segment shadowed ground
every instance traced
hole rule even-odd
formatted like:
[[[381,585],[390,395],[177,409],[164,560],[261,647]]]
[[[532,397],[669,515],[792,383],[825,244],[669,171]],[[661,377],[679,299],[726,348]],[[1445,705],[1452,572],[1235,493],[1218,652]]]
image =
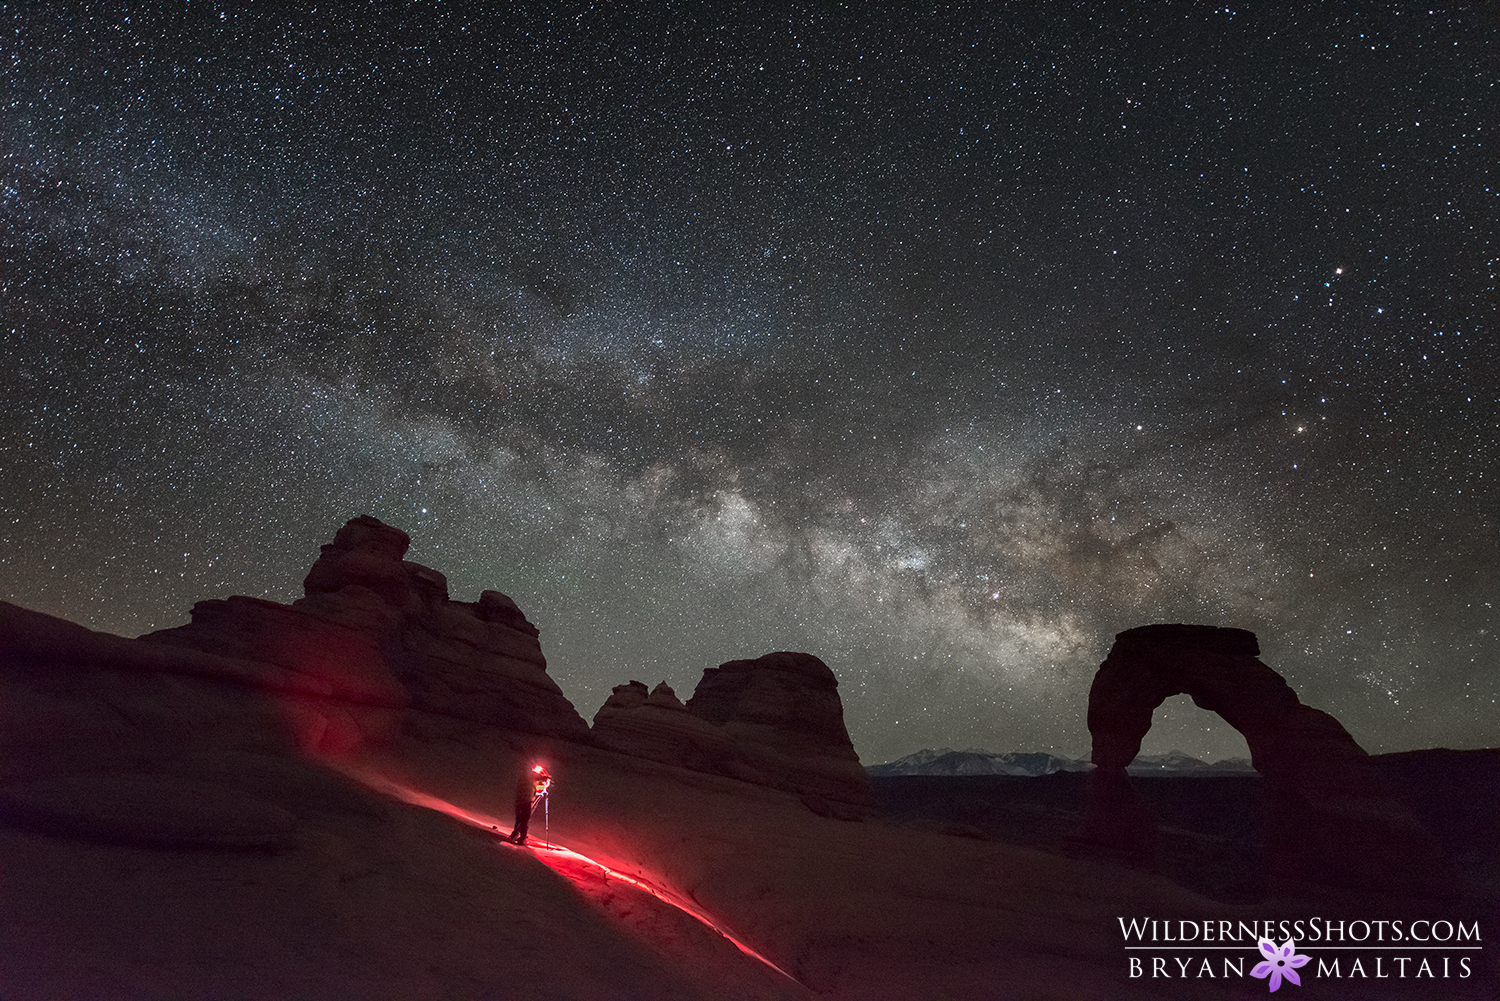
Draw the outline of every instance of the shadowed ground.
[[[1067,776],[973,812],[974,794],[953,815],[881,821],[843,729],[834,676],[814,657],[781,653],[714,674],[721,699],[698,708],[622,685],[611,740],[591,731],[548,674],[535,628],[505,595],[485,591],[474,604],[449,600],[441,573],[404,561],[405,534],[366,517],[350,521],[313,566],[305,598],[290,607],[243,597],[199,604],[190,625],[128,641],[0,602],[0,990],[8,1001],[63,997],[206,1001],[234,998],[473,999],[840,999],[844,1001],[1072,1001],[1244,997],[1243,982],[1130,978],[1119,918],[1464,917],[1451,908],[1488,906],[1488,898],[1437,901],[1309,884],[1304,893],[1248,905],[1254,886],[1236,886],[1246,812],[1216,786],[1159,786],[1187,796],[1147,795],[1181,866],[1154,872],[1070,853]],[[508,828],[516,776],[539,757],[553,772],[549,837],[592,861],[501,846],[492,827]],[[1422,801],[1455,845],[1494,838],[1493,814],[1460,815],[1443,804],[1478,792],[1490,773],[1464,756],[1446,793],[1409,758]],[[1319,997],[1493,998],[1495,960],[1487,956],[1471,982],[1320,984]]]

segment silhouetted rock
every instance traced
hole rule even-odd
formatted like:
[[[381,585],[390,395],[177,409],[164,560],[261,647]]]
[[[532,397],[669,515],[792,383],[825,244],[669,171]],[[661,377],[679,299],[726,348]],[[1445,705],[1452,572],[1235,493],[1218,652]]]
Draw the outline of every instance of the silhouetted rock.
[[[323,549],[304,581],[305,597],[289,606],[244,596],[195,604],[190,625],[151,633],[140,639],[278,666],[314,680],[333,698],[354,707],[418,710],[426,719],[407,720],[438,734],[456,732],[441,719],[560,739],[590,742],[589,728],[547,673],[536,629],[508,596],[485,590],[476,604],[450,600],[444,575],[403,558],[410,542],[407,534],[367,515],[350,520]],[[331,718],[313,706],[304,708],[301,729],[307,749],[338,754],[374,740],[390,722],[390,715],[340,707]]]
[[[0,982],[5,998],[215,999],[245,998],[632,997],[694,1001],[718,995],[696,986],[619,921],[582,899],[573,884],[523,852],[500,848],[450,818],[378,795],[302,753],[294,736],[294,705],[332,705],[308,672],[100,633],[0,602]]]
[[[509,598],[487,591],[473,605],[449,600],[442,575],[405,561],[406,535],[366,517],[349,524],[308,573],[307,596],[290,606],[243,597],[199,604],[191,625],[130,641],[0,602],[0,984],[15,998],[429,997],[750,999],[1031,997],[1040,983],[1058,997],[1228,999],[1240,990],[1229,983],[1131,980],[1122,972],[1118,915],[1147,914],[1186,919],[1266,916],[1204,900],[1160,877],[985,840],[826,819],[860,814],[868,790],[846,734],[834,676],[816,657],[783,653],[709,670],[686,706],[667,686],[620,685],[588,732],[546,675],[535,630]],[[496,844],[524,754],[541,745],[557,780],[549,836],[622,874],[582,873],[580,859]],[[665,901],[679,899],[795,978],[774,973]],[[1495,997],[1493,962],[1443,997]],[[1359,983],[1360,997],[1408,995],[1409,981],[1390,985]],[[662,898],[628,888],[637,878],[664,891]]]
[[[742,770],[736,771],[733,738],[718,727],[693,715],[663,681],[649,694],[644,683],[632,681],[625,685],[616,686],[609,698],[596,714],[593,721],[593,734],[607,747],[624,753],[697,770],[743,778],[753,778]]]
[[[536,630],[508,597],[487,591],[472,605],[449,600],[441,574],[403,560],[408,537],[370,517],[348,523],[307,575],[306,597],[290,606],[244,597],[199,603],[191,624],[132,641],[0,602],[0,980],[15,997],[216,998],[238,993],[260,997],[667,997],[687,1001],[730,994],[767,1000],[806,996],[711,932],[647,895],[617,905],[628,921],[580,898],[576,881],[439,814],[373,793],[348,777],[378,758],[402,778],[434,761],[487,792],[508,787],[518,746],[568,747],[598,755],[587,727],[546,675]],[[595,893],[607,904],[621,895],[602,884]]]
[[[835,675],[820,659],[803,653],[777,652],[752,660],[737,660],[707,670],[685,706],[664,682],[647,694],[645,684],[634,681],[616,688],[594,719],[594,734],[609,748],[657,761],[797,793],[809,808],[824,815],[851,818],[867,815],[875,800],[845,728]]]
[[[1138,753],[1155,708],[1172,695],[1186,692],[1201,707],[1217,713],[1246,737],[1255,767],[1266,779],[1267,853],[1278,873],[1290,883],[1319,882],[1380,892],[1439,894],[1446,887],[1445,871],[1436,841],[1389,791],[1364,751],[1332,716],[1302,704],[1283,677],[1260,661],[1255,634],[1243,630],[1175,624],[1145,626],[1120,633],[1092,683],[1088,713],[1096,770],[1092,773],[1088,837],[1138,861],[1149,860],[1154,844],[1154,820],[1132,789],[1125,770]]]

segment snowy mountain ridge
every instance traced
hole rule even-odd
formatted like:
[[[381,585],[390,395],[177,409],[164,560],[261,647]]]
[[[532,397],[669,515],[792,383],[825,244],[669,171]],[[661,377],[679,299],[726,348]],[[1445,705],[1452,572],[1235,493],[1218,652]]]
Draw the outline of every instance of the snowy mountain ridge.
[[[992,752],[979,749],[956,750],[949,748],[921,750],[888,763],[867,766],[866,772],[873,777],[904,776],[945,776],[1002,775],[1036,777],[1062,772],[1088,771],[1095,767],[1088,759],[1059,756],[1044,752]],[[1231,774],[1254,773],[1252,764],[1244,758],[1233,758],[1209,763],[1175,749],[1164,754],[1140,754],[1126,770],[1137,775],[1203,773]]]

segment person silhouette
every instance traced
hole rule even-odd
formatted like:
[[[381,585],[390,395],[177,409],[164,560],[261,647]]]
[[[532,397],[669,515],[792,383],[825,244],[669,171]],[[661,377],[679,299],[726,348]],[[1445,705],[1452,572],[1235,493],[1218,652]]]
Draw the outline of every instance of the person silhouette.
[[[515,798],[515,821],[512,834],[506,839],[517,845],[526,845],[529,821],[536,806],[548,796],[552,779],[546,768],[540,764],[534,764],[529,771],[521,776],[517,784]]]

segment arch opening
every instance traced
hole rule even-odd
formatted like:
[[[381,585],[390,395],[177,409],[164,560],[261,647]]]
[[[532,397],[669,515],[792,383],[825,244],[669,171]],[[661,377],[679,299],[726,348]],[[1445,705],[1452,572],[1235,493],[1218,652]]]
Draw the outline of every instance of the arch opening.
[[[1084,838],[1110,857],[1131,864],[1155,867],[1158,841],[1156,819],[1127,776],[1127,768],[1157,725],[1152,716],[1173,697],[1186,692],[1198,708],[1221,717],[1248,744],[1255,769],[1265,778],[1265,849],[1273,883],[1288,893],[1310,881],[1349,888],[1425,896],[1442,895],[1446,872],[1436,841],[1389,791],[1367,755],[1333,716],[1303,704],[1283,677],[1260,661],[1255,635],[1242,629],[1159,623],[1120,633],[1090,687],[1088,718],[1094,764]],[[1177,704],[1166,713],[1196,724],[1200,719]]]
[[[1153,712],[1150,727],[1141,744],[1140,755],[1165,755],[1176,750],[1210,764],[1230,759],[1250,760],[1251,754],[1249,745],[1243,734],[1216,712],[1198,707],[1187,693],[1179,693],[1164,700]]]

